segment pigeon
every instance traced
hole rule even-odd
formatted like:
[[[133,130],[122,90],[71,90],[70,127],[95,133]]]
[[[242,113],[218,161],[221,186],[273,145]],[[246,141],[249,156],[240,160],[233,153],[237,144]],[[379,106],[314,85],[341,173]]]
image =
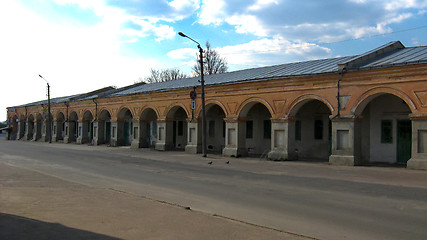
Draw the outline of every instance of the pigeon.
[[[230,162],[231,161],[227,161],[226,164],[229,164]]]
[[[213,162],[211,161],[207,163],[211,165]]]

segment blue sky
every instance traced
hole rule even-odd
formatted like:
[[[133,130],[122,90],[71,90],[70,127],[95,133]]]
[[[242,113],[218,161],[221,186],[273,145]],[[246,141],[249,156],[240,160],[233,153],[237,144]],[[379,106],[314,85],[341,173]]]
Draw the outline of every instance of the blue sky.
[[[0,27],[2,34],[0,41],[0,60],[3,88],[0,100],[1,109],[46,98],[46,86],[40,74],[51,83],[52,98],[91,91],[107,86],[120,87],[131,84],[148,75],[150,69],[178,68],[190,75],[198,48],[193,42],[177,35],[181,31],[203,44],[207,41],[227,60],[230,71],[248,68],[291,62],[358,54],[368,51],[391,41],[400,40],[406,47],[427,45],[427,0],[217,0],[3,0],[0,15]],[[0,122],[6,119],[6,114],[0,114]]]

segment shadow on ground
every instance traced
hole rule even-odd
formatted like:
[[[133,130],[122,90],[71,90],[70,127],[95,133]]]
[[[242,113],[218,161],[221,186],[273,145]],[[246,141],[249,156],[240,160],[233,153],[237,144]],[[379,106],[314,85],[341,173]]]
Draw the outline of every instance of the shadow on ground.
[[[0,239],[17,240],[54,240],[58,239],[67,240],[81,240],[85,239],[106,240],[118,240],[119,238],[112,237],[83,230],[75,229],[56,223],[51,223],[23,217],[2,213],[0,213]]]

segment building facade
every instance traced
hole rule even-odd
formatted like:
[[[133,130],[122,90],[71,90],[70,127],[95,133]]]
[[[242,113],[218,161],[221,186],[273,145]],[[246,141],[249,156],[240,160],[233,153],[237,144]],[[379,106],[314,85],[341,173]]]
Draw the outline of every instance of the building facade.
[[[332,164],[347,165],[357,165],[382,162],[407,164],[408,168],[427,170],[427,47],[406,47],[397,40],[360,55],[277,65],[206,76],[206,116],[208,152],[217,153],[227,156],[260,156],[275,160],[293,160],[316,159],[328,161]],[[199,78],[189,78],[169,82],[149,84],[137,84],[117,89],[109,87],[89,93],[52,99],[51,110],[53,122],[49,123],[46,110],[47,100],[8,108],[8,122],[13,123],[13,130],[8,134],[8,139],[39,141],[47,141],[51,132],[55,142],[119,146],[128,145],[134,148],[151,147],[161,151],[174,150],[184,150],[190,153],[201,152],[201,98],[197,98],[194,105],[188,93],[194,90],[200,96]]]

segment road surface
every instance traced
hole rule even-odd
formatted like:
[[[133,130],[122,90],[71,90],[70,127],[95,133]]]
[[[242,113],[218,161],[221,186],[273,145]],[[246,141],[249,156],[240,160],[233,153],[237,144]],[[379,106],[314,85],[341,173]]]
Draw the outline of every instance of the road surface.
[[[13,141],[6,141],[2,139],[0,143],[0,161],[12,165],[34,170],[70,181],[96,187],[113,189],[183,206],[188,206],[193,209],[284,231],[320,239],[427,239],[427,172],[397,168],[355,167],[330,166],[325,163],[271,162],[254,159],[236,159],[217,156],[203,157],[182,152],[158,152],[147,149],[112,148],[104,146],[92,146],[68,144]],[[207,164],[210,160],[214,164]]]

